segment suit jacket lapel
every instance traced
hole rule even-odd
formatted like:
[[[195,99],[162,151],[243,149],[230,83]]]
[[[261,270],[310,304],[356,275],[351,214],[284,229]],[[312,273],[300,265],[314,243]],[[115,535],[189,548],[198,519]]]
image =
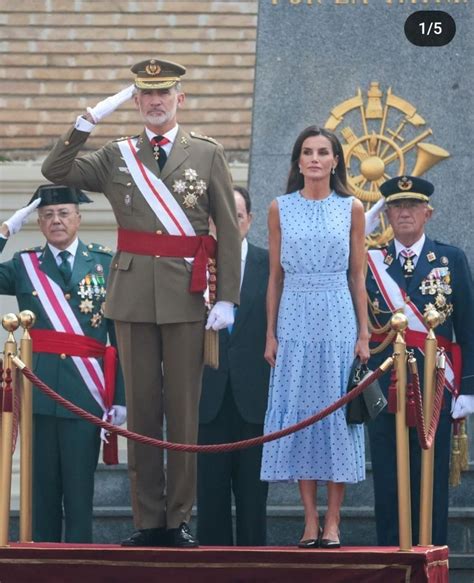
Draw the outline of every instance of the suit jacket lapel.
[[[158,164],[153,155],[153,150],[147,134],[145,130],[144,130],[138,139],[136,144],[137,154],[138,159],[151,171],[158,176],[160,175],[160,170]]]
[[[231,338],[235,338],[239,331],[245,324],[247,318],[252,306],[254,298],[257,293],[260,281],[258,275],[260,261],[255,256],[255,252],[252,245],[249,244],[241,290],[241,307],[239,307],[236,313],[236,318],[232,332]]]
[[[39,258],[40,265],[39,266],[43,272],[63,289],[67,288],[66,287],[63,277],[59,269],[53,254],[50,249],[46,243],[42,254]]]
[[[422,281],[429,273],[433,267],[427,258],[428,252],[434,251],[435,247],[435,243],[426,237],[420,256],[417,261],[416,266],[414,270],[413,275],[410,279],[408,287],[409,291],[418,288]]]
[[[72,288],[80,282],[87,274],[92,272],[93,264],[92,266],[93,260],[85,244],[80,240],[75,257],[72,274],[68,288]]]
[[[396,257],[395,245],[393,241],[392,241],[388,248],[388,254],[392,256],[393,260],[391,264],[387,267],[387,272],[394,281],[404,290],[406,290],[406,279],[404,276],[401,264],[399,258]]]
[[[190,136],[179,127],[173,146],[161,173],[162,180],[164,180],[170,176],[189,156]]]

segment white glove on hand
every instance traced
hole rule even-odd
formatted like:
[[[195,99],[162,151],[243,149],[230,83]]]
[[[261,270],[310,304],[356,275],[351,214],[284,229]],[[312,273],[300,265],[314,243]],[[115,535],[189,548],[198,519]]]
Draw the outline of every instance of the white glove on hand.
[[[217,331],[226,328],[234,323],[234,305],[232,302],[224,301],[218,301],[213,307],[210,312],[207,320],[206,327],[207,330],[211,329]]]
[[[127,418],[127,410],[125,406],[114,405],[110,411],[111,418],[110,423],[119,426],[124,424]]]
[[[452,401],[451,411],[451,415],[453,419],[463,418],[473,413],[474,413],[474,395],[461,395]]]
[[[132,84],[118,93],[103,100],[98,103],[92,108],[88,106],[87,111],[93,119],[95,124],[99,123],[104,118],[114,111],[123,103],[131,98],[135,92],[136,88],[134,84]]]
[[[385,204],[385,198],[383,197],[365,213],[365,235],[367,236],[371,234],[378,227],[380,223],[380,218],[379,214],[384,210]]]
[[[27,220],[32,212],[33,213],[40,203],[42,199],[39,197],[27,206],[22,208],[17,211],[8,219],[3,223],[8,227],[9,233],[9,237],[19,232],[23,225]]]

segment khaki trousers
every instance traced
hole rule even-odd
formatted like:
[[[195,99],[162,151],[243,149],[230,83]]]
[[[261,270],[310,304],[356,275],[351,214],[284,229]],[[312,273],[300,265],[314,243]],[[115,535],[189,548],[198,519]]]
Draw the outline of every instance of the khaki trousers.
[[[163,419],[165,419],[167,439],[172,442],[192,444],[197,443],[199,404],[203,366],[204,321],[196,322],[158,325],[150,323],[134,323],[115,321],[118,347],[125,382],[127,411],[127,425],[130,430],[154,438],[163,439]],[[164,467],[164,450],[128,440],[128,461],[134,521],[136,528],[143,529],[162,527],[176,528],[184,521],[189,522],[196,489],[196,453],[167,452],[166,478]]]

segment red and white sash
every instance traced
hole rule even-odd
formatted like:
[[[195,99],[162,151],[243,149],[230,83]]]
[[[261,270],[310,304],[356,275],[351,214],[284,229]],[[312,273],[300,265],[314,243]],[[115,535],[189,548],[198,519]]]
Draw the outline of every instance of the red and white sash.
[[[408,320],[408,329],[417,332],[428,333],[428,329],[424,321],[423,316],[415,304],[410,300],[407,301],[407,294],[394,280],[387,272],[388,266],[384,261],[387,254],[386,250],[370,250],[368,253],[368,264],[377,283],[379,289],[390,311],[394,312],[401,309]],[[446,361],[445,382],[450,391],[454,389],[454,372],[452,364],[447,356]],[[418,348],[422,354],[423,350]]]
[[[194,228],[180,205],[163,181],[152,172],[139,160],[135,146],[137,139],[133,140],[130,138],[117,143],[125,162],[136,184],[155,215],[163,225],[170,235],[179,235],[196,236]]]
[[[73,310],[65,298],[61,287],[44,273],[39,266],[39,253],[23,253],[21,256],[25,269],[45,313],[48,317],[54,330],[58,332],[65,332],[82,336],[85,335]],[[71,356],[74,363],[80,375],[91,394],[103,411],[107,413],[106,407],[104,403],[105,389],[104,373],[97,359],[90,357]]]

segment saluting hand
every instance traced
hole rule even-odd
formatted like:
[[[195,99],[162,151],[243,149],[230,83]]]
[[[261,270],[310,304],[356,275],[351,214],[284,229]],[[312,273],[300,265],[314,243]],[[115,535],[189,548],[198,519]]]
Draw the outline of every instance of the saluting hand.
[[[93,108],[89,107],[86,109],[91,119],[92,123],[97,124],[104,118],[109,115],[119,107],[123,103],[128,100],[134,95],[136,88],[134,84],[133,84],[119,92],[97,103]]]
[[[41,202],[41,197],[39,197],[25,207],[18,210],[8,219],[3,223],[2,227],[6,226],[8,232],[3,231],[7,238],[19,232],[24,224],[35,210]]]

